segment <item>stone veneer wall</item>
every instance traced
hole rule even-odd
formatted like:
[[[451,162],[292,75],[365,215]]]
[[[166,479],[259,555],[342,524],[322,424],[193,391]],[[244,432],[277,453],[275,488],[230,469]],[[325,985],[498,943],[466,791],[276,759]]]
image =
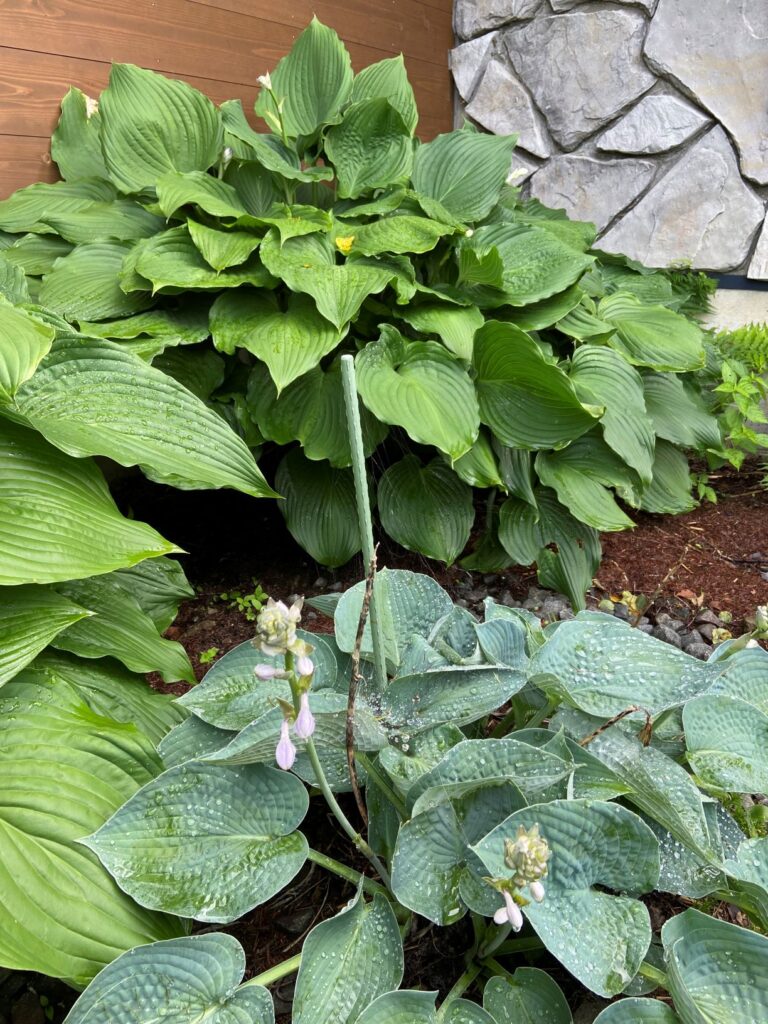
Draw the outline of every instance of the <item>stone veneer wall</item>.
[[[598,226],[600,248],[625,253],[655,267],[683,261],[701,269],[745,274],[768,281],[768,0],[455,0],[454,27],[460,42],[451,53],[452,72],[460,98],[459,111],[490,132],[520,134],[514,169],[527,194]]]

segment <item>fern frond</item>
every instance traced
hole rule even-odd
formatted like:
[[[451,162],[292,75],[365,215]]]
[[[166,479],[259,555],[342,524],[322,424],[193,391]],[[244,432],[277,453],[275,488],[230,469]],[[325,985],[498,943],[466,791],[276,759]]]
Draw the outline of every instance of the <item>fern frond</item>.
[[[753,371],[760,372],[768,371],[768,323],[752,323],[751,324],[729,331],[719,333],[715,338],[715,342],[723,356],[737,359]]]

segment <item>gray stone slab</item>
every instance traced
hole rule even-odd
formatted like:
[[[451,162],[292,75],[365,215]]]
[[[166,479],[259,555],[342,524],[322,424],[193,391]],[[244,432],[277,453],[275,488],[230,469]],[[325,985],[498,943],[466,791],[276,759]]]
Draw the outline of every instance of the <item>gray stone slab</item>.
[[[557,12],[567,11],[587,1],[585,0],[550,0],[551,7]],[[652,12],[656,4],[657,0],[609,0],[612,2],[634,5],[641,7],[650,13]]]
[[[495,28],[515,21],[532,17],[541,7],[543,0],[456,0],[454,11],[454,28],[460,39],[467,39]]]
[[[512,159],[509,173],[507,179],[507,183],[514,186],[519,186],[529,179],[531,175],[541,167],[541,164],[531,159],[519,149],[515,149]]]
[[[756,232],[764,217],[764,204],[742,180],[733,148],[722,128],[716,126],[692,147],[601,240],[601,247],[611,252],[622,252],[651,266],[663,267],[679,261],[689,262],[693,267],[721,271],[736,270],[746,259]]]
[[[642,60],[642,49],[646,28],[646,18],[638,9],[589,10],[540,17],[522,26],[506,30],[504,41],[515,69],[532,94],[554,137],[564,148],[571,149],[612,120],[651,87],[657,80]]]
[[[631,158],[610,160],[570,154],[551,158],[531,179],[531,194],[547,206],[565,210],[569,217],[593,222],[600,233],[647,188],[654,176],[656,165],[651,161]]]
[[[719,120],[736,142],[743,174],[761,184],[768,184],[768,2],[764,0],[660,0],[646,40],[645,53],[649,62],[659,73],[669,75]]]
[[[494,41],[498,37],[498,32],[490,32],[461,44],[449,52],[450,66],[456,87],[463,100],[468,101],[471,97],[483,71],[487,57]]]
[[[550,155],[552,147],[544,120],[535,107],[528,92],[515,74],[501,61],[495,58],[490,60],[466,110],[467,115],[494,134],[505,135],[517,133],[520,145],[534,155],[544,158]]]
[[[768,220],[763,225],[760,235],[749,265],[747,276],[752,279],[763,280],[768,280]],[[768,294],[760,292],[763,297],[768,305]],[[763,319],[768,323],[768,317]]]
[[[657,93],[644,97],[624,116],[596,139],[596,147],[601,151],[637,154],[654,154],[674,149],[712,123],[711,118],[683,98],[668,94]]]

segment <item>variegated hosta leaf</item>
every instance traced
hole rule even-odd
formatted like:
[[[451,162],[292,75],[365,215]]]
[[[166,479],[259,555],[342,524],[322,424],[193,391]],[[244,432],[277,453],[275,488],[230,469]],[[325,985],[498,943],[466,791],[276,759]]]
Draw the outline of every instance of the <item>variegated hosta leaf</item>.
[[[397,922],[389,901],[383,895],[376,895],[369,904],[359,890],[356,897],[336,916],[315,926],[303,942],[301,966],[297,978],[293,1006],[293,1024],[356,1024],[361,1012],[378,997],[398,988],[403,976],[403,949]]]
[[[0,686],[15,676],[61,632],[79,620],[91,614],[88,609],[46,588],[30,586],[0,587]]]
[[[187,762],[168,770],[140,790],[83,843],[95,852],[123,890],[144,906],[210,922],[230,922],[273,896],[291,881],[303,865],[307,854],[306,838],[295,830],[306,814],[309,799],[304,784],[292,774],[259,765],[240,767],[224,766],[199,762]]]
[[[252,983],[241,984],[246,964],[244,950],[233,936],[215,932],[178,938],[137,947],[120,956],[105,968],[77,1001],[65,1020],[67,1024],[152,1024],[161,1019],[167,1024],[191,1024],[204,1020],[211,1024],[275,1024],[272,999],[267,989]]]
[[[497,1024],[516,1024],[520,1021],[525,1021],[529,1024],[571,1024],[572,1018],[568,1004],[557,982],[543,970],[521,966],[510,977],[492,977],[485,986],[483,997],[484,1008],[492,1015]]]
[[[493,208],[506,181],[512,153],[516,140],[515,136],[492,136],[473,132],[456,131],[441,135],[417,149],[412,175],[413,185],[418,192],[438,201],[454,216],[465,222],[482,220]]]
[[[704,785],[732,792],[753,793],[764,793],[768,791],[768,716],[752,704],[735,696],[706,695],[687,702],[682,710],[689,764]]]
[[[700,368],[704,363],[703,334],[695,322],[663,306],[648,305],[630,293],[618,292],[603,298],[598,307],[598,316],[615,328],[607,343],[620,352],[633,364],[666,371],[683,372]]]
[[[691,909],[668,920],[662,930],[662,939],[666,953],[669,984],[675,1007],[683,1024],[716,1024],[727,1021],[731,1024],[754,1024],[768,1018],[768,979],[764,968],[768,954],[768,939],[762,935],[708,916]]]
[[[435,1001],[436,993],[410,990],[401,990],[383,994],[375,999],[356,1020],[356,1024],[437,1024],[438,1019],[436,1014]]]
[[[384,96],[359,99],[349,106],[338,124],[330,128],[326,136],[325,150],[336,171],[339,198],[356,198],[369,191],[387,186],[409,176],[413,158],[413,148],[409,131],[400,113]]]
[[[522,909],[549,951],[588,988],[603,996],[614,996],[623,990],[635,976],[651,941],[651,928],[647,908],[635,898],[605,893],[604,888],[641,893],[651,891],[658,881],[659,867],[658,845],[655,836],[637,815],[615,804],[580,800],[557,800],[519,810],[473,847],[492,878],[510,877],[511,872],[504,859],[504,839],[515,837],[519,825],[530,828],[537,823],[552,852],[545,884],[546,895],[542,904],[531,902]]]
[[[654,999],[634,997],[620,1000],[612,1004],[600,1013],[595,1019],[595,1024],[680,1024],[681,1019],[669,1005],[659,1000]]]

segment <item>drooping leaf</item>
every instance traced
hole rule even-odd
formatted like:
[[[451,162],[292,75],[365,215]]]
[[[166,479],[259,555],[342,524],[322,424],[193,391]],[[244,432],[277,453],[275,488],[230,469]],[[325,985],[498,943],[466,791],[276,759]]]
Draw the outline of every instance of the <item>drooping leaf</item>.
[[[705,695],[685,703],[683,710],[683,720],[689,764],[705,785],[732,792],[761,793],[768,789],[768,716],[752,704],[736,696],[716,695]]]
[[[680,1024],[681,1020],[669,1005],[659,1000],[647,998],[631,997],[615,1002],[601,1012],[595,1019],[595,1024]]]
[[[496,203],[509,171],[512,154],[516,140],[516,136],[497,136],[461,131],[454,131],[437,137],[432,141],[418,148],[415,157],[412,177],[414,188],[428,197],[435,199],[459,219],[470,222],[484,219]]]
[[[694,508],[696,504],[691,493],[692,484],[687,458],[681,450],[669,442],[660,439],[656,442],[651,481],[640,493],[639,500],[632,501],[642,510],[662,514],[682,514]]]
[[[71,212],[61,211],[44,215],[46,224],[69,242],[75,244],[105,241],[131,241],[149,237],[164,227],[164,221],[131,198],[119,198],[108,202],[95,201],[82,208]]]
[[[502,477],[497,459],[488,432],[482,427],[476,441],[468,452],[455,461],[452,468],[457,475],[466,483],[474,487],[485,488],[496,487],[506,491],[506,483]]]
[[[418,113],[412,87],[408,79],[403,55],[381,60],[364,68],[355,76],[350,99],[352,103],[383,97],[398,111],[410,134],[414,134],[418,121]]]
[[[230,230],[218,230],[188,218],[187,226],[194,245],[210,267],[219,272],[238,266],[246,262],[259,246],[261,241],[259,237],[248,231]]]
[[[235,188],[226,182],[201,170],[193,170],[187,172],[169,171],[161,175],[156,182],[158,205],[167,219],[183,206],[194,205],[204,212],[214,217],[229,218],[239,218],[249,212],[240,199]]]
[[[663,306],[648,305],[629,293],[618,292],[602,299],[598,307],[598,316],[615,327],[615,333],[609,337],[608,344],[618,350],[633,364],[660,370],[680,372],[695,370],[704,364],[703,336],[699,327],[691,320]]]
[[[106,241],[77,246],[70,254],[57,260],[51,272],[44,277],[39,296],[40,303],[70,320],[103,320],[130,315],[146,309],[154,303],[152,297],[144,291],[137,291],[127,294],[120,289],[119,274],[131,247],[128,243],[110,242]]]
[[[450,306],[442,303],[426,303],[418,305],[409,306],[397,311],[397,315],[418,331],[428,334],[437,334],[449,350],[455,355],[468,362],[472,361],[475,332],[484,324],[484,317],[477,307]]]
[[[655,431],[658,436],[674,444],[699,450],[710,448],[718,449],[723,445],[717,418],[710,413],[696,391],[674,374],[647,373],[642,377],[646,406]]]
[[[387,187],[408,177],[413,162],[413,148],[409,131],[400,113],[385,97],[364,99],[349,105],[340,122],[328,131],[325,142],[325,150],[336,169],[339,198],[356,198],[374,189]]]
[[[67,181],[52,183],[36,183],[18,190],[6,199],[0,200],[0,228],[10,232],[45,231],[48,227],[46,217],[61,214],[68,214],[87,208],[94,202],[108,202],[115,198],[115,188],[107,182],[92,179],[80,181]]]
[[[358,225],[346,222],[337,230],[336,246],[344,245],[345,251],[366,256],[375,256],[386,253],[397,254],[417,254],[433,250],[441,238],[452,233],[454,229],[451,225],[420,216],[403,213],[397,213],[391,216],[382,217],[365,224]]]
[[[510,977],[492,977],[486,985],[483,994],[483,1005],[492,1015],[497,1024],[513,1024],[524,1020],[529,1024],[571,1024],[572,1018],[568,1004],[557,982],[543,970],[527,967],[519,967]]]
[[[507,319],[524,331],[534,331],[541,330],[556,324],[560,330],[559,321],[577,307],[582,298],[584,293],[576,284],[550,297],[520,308],[515,308],[508,312]]]
[[[258,133],[250,126],[244,114],[240,100],[229,100],[221,105],[220,110],[227,140],[236,147],[236,154],[248,163],[257,162],[264,171],[273,173],[290,180],[305,182],[329,180],[334,176],[330,167],[312,167],[302,168],[299,159],[294,151],[285,146],[278,136]]]
[[[195,344],[203,341],[209,336],[208,304],[191,301],[188,296],[180,309],[155,309],[117,320],[98,322],[80,321],[81,333],[90,337],[131,342],[125,348],[143,358],[152,358],[168,346]]]
[[[247,283],[259,287],[271,284],[270,276],[255,253],[242,264],[218,271],[211,267],[198,249],[190,233],[190,229],[186,226],[171,229],[146,240],[136,252],[135,269],[141,278],[150,281],[154,292],[164,288],[197,289],[210,289],[235,288]]]
[[[31,586],[0,587],[0,686],[15,676],[45,648],[60,632],[89,614],[88,609],[60,596],[49,588]]]
[[[71,87],[62,99],[60,117],[51,139],[51,155],[64,179],[108,179],[108,173],[104,163],[101,146],[101,118],[96,101],[75,87]]]
[[[144,612],[152,619],[158,631],[163,632],[171,625],[182,601],[195,596],[195,591],[190,585],[180,564],[175,560],[167,558],[148,560],[113,574],[112,579],[116,584],[129,592],[137,601]]]
[[[0,406],[12,404],[18,388],[33,375],[41,361],[50,349],[55,333],[53,329],[27,314],[24,310],[16,308],[0,294]],[[0,259],[0,275],[2,272],[2,263]]]
[[[57,258],[67,255],[74,246],[55,235],[27,234],[17,239],[9,248],[3,250],[0,259],[0,266],[6,273],[3,262],[13,266],[24,275],[45,275],[52,270]],[[8,299],[13,302],[29,301],[18,292],[21,287],[20,279],[16,277],[16,286],[17,297],[8,293],[13,284],[13,279],[6,278],[5,292]],[[24,289],[28,287],[24,281]],[[0,284],[0,292],[4,288]]]

